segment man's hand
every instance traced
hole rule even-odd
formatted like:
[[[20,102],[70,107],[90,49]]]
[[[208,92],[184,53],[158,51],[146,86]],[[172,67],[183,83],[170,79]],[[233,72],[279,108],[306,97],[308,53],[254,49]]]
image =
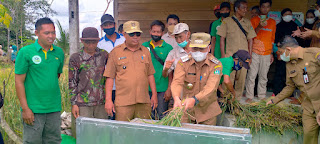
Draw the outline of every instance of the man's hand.
[[[170,100],[172,96],[171,91],[171,90],[172,89],[168,88],[164,95],[164,98],[165,102],[171,101]]]
[[[34,113],[30,110],[32,109],[26,108],[28,109],[23,109],[22,112],[22,116],[25,123],[29,125],[33,125],[34,119]]]
[[[158,102],[157,95],[152,95],[151,100],[151,106],[153,109],[154,110],[157,108],[158,104]]]
[[[297,30],[293,31],[291,36],[294,37],[300,37],[301,35],[301,31],[299,27],[297,27]]]
[[[174,107],[173,105],[174,108],[179,107],[181,108],[182,107],[181,100],[178,98],[174,98]]]
[[[271,65],[274,61],[274,57],[272,53],[270,56],[270,63]]]
[[[107,113],[109,116],[113,117],[113,111],[115,114],[115,110],[114,105],[112,101],[113,100],[106,100],[105,105],[105,109]]]
[[[271,104],[273,104],[272,100],[271,100],[267,102],[266,105],[267,106]]]
[[[230,100],[235,101],[236,94],[234,90],[232,93],[231,91],[232,95],[232,99]]]
[[[181,105],[184,106],[185,106],[185,110],[183,111],[186,111],[193,108],[195,104],[195,99],[193,98],[187,98],[183,104]]]
[[[171,67],[175,60],[175,59],[167,61],[166,60],[165,69],[167,70]]]
[[[79,107],[77,105],[73,105],[72,108],[72,113],[75,118],[78,118],[80,115],[79,111]]]
[[[301,38],[306,39],[307,37],[311,37],[312,33],[312,30],[305,28],[303,29],[307,30],[305,32],[301,32]]]
[[[319,111],[316,117],[318,123],[320,126],[320,111]]]

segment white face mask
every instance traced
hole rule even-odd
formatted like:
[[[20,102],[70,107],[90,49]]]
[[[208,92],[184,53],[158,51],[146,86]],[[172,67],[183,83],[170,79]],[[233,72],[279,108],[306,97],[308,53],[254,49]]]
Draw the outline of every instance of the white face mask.
[[[319,10],[315,10],[314,14],[315,14],[316,17],[320,17],[320,13]]]
[[[197,51],[195,52],[191,52],[192,57],[194,58],[196,62],[200,62],[206,59],[206,57],[208,53],[209,52],[202,53],[204,52]]]
[[[307,18],[306,21],[308,24],[313,24],[315,22],[315,18]]]
[[[282,17],[285,22],[289,22],[292,21],[293,17],[292,15],[288,15],[283,17]]]

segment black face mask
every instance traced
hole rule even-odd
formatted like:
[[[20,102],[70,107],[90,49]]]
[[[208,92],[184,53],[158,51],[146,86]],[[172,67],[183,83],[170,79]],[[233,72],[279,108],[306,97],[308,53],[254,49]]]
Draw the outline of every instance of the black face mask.
[[[155,42],[159,42],[157,41],[161,40],[161,36],[159,36],[151,35],[151,37]]]
[[[230,13],[220,13],[221,17],[225,17],[223,18],[229,17]]]
[[[215,16],[219,19],[221,17],[220,12],[215,12]]]

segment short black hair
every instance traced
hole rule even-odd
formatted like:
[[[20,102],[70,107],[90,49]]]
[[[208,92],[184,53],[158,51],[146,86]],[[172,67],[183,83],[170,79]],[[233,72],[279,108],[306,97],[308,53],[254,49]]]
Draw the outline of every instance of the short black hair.
[[[292,10],[290,8],[286,8],[281,11],[281,16],[284,16],[282,15],[288,11],[290,11],[292,14]]]
[[[41,30],[41,26],[44,24],[53,24],[54,25],[53,21],[49,18],[47,17],[43,17],[45,18],[41,18],[36,21],[35,25],[35,29],[37,30]]]
[[[165,30],[165,26],[163,22],[159,20],[155,20],[151,23],[150,28],[151,30],[153,26],[158,25],[156,26],[161,26],[161,30],[164,31]]]
[[[174,19],[178,21],[179,24],[180,22],[180,20],[178,16],[174,14],[169,14],[171,15],[168,15],[167,19],[167,23],[170,18]]]
[[[272,0],[260,0],[260,6],[265,3],[269,3],[271,7],[272,5]]]
[[[247,1],[245,0],[237,0],[236,2],[235,0],[234,6],[234,10],[236,13],[236,8],[239,8],[242,2],[243,3],[247,3]]]
[[[123,30],[123,24],[121,24],[120,26],[119,24],[118,31],[118,32],[122,32]]]
[[[258,5],[254,6],[249,10],[252,10],[250,11],[255,10],[259,13],[260,13],[260,9]]]
[[[230,11],[231,7],[231,6],[229,2],[222,2],[220,5],[220,10],[225,7],[227,7]]]
[[[306,13],[306,17],[308,13],[310,13],[314,15],[314,17],[316,17],[314,13],[316,11],[313,9],[309,9]]]

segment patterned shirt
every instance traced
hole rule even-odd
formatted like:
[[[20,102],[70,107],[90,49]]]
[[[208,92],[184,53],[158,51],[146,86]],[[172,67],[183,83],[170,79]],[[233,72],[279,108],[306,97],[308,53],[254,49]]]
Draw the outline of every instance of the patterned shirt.
[[[95,54],[92,56],[87,53],[83,51],[76,53],[72,54],[70,58],[69,65],[69,87],[71,95],[71,104],[81,106],[93,106],[97,105],[104,104],[105,98],[105,89],[104,91],[105,83],[105,78],[103,74],[108,57],[108,53],[105,51],[97,48]]]

